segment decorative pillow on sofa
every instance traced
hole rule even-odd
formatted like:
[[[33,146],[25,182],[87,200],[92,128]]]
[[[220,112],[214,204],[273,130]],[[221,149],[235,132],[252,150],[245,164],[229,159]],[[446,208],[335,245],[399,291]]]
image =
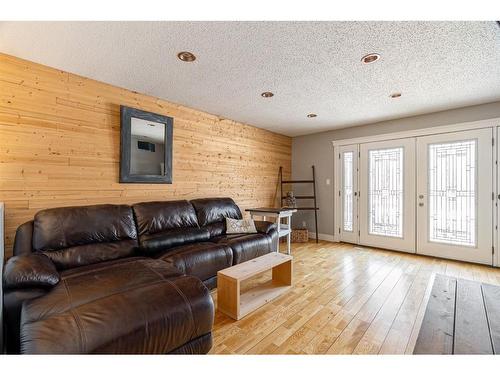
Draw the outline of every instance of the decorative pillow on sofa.
[[[243,219],[241,220],[229,218],[226,217],[226,234],[230,234],[253,233],[257,233],[254,221],[251,219]]]

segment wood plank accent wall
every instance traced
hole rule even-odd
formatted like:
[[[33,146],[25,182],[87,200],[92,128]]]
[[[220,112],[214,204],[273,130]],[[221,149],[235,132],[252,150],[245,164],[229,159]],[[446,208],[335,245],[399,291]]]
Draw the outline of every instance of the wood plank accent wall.
[[[279,165],[283,166],[288,177],[291,169],[291,138],[166,101],[113,86],[4,54],[0,54],[0,200],[5,202],[5,225],[6,257],[11,255],[15,230],[20,224],[33,218],[34,214],[41,209],[52,207],[109,203],[131,203],[144,201],[185,199],[226,196],[232,197],[242,209],[277,203],[276,191]],[[120,117],[119,105],[124,105],[174,117],[173,184],[119,184]]]

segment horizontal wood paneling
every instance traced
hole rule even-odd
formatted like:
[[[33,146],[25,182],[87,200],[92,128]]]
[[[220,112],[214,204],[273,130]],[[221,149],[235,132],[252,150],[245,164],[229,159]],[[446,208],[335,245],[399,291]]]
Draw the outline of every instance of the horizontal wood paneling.
[[[41,209],[52,207],[106,203],[131,203],[143,201],[185,199],[220,196],[231,196],[244,209],[253,206],[271,205],[277,202],[276,191],[279,166],[283,166],[286,176],[290,176],[291,162],[291,138],[166,101],[99,82],[0,53],[0,200],[6,203],[5,223],[6,255],[11,255],[15,229]],[[173,185],[146,184],[122,184],[118,183],[120,135],[119,105],[124,105],[174,117],[174,136]]]

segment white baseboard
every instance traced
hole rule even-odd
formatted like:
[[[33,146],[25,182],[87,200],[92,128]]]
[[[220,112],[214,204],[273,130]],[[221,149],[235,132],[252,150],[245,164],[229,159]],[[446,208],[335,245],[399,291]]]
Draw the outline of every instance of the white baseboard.
[[[318,233],[318,238],[321,240],[332,242],[336,242],[333,235]],[[317,238],[314,236],[316,236],[315,232],[309,232],[309,239],[313,239]]]

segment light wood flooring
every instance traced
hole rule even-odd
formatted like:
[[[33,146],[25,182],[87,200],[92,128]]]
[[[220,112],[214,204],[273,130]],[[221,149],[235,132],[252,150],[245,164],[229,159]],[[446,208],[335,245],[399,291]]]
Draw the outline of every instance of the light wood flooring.
[[[279,297],[241,320],[236,321],[217,311],[213,330],[214,342],[211,354],[398,354],[412,353],[430,292],[434,275],[438,273],[493,284],[500,285],[500,269],[465,263],[377,249],[363,248],[348,244],[325,242],[317,243],[311,242],[304,244],[292,244],[294,282],[292,290]],[[270,278],[270,274],[264,274],[241,288],[249,288],[255,283]],[[216,291],[213,295],[216,304]]]

